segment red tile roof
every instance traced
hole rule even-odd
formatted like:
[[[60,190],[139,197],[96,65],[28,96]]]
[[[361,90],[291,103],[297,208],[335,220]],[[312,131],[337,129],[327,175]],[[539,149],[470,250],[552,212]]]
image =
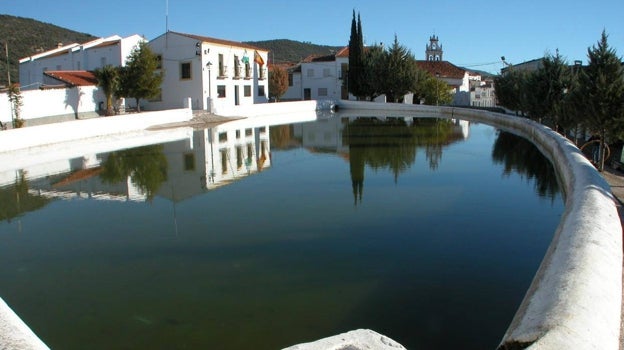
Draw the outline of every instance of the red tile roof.
[[[93,73],[88,71],[45,71],[44,74],[70,86],[92,86],[97,85],[97,80]]]
[[[205,36],[202,36],[171,31],[170,33],[188,37],[197,40],[204,42],[219,44],[229,46],[233,46],[268,52],[269,50],[258,47],[245,43],[227,40],[214,38]]]
[[[466,70],[456,66],[451,63],[447,61],[431,61],[417,60],[416,62],[418,67],[428,72],[434,76],[439,73],[441,78],[462,79],[465,77]]]

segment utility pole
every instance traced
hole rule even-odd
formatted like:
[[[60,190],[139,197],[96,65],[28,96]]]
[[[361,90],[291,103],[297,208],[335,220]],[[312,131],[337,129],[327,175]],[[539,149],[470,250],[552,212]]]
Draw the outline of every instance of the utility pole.
[[[9,61],[8,46],[8,42],[5,41],[5,48],[6,58],[7,70],[7,74],[8,86],[11,86],[10,67]]]

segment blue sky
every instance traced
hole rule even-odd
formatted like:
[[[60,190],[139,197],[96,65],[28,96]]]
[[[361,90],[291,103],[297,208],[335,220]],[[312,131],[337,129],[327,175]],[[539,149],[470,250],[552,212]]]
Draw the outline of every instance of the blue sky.
[[[507,62],[516,63],[542,57],[548,53],[554,54],[556,49],[570,62],[579,59],[586,62],[587,48],[597,43],[604,28],[607,32],[610,44],[621,58],[624,54],[624,0],[577,1],[550,0],[500,1],[478,0],[345,1],[341,0],[256,1],[156,0],[116,0],[98,1],[86,0],[30,1],[0,0],[0,13],[30,18],[98,36],[142,34],[149,40],[165,32],[167,20],[170,30],[238,41],[251,41],[275,39],[290,39],[318,44],[342,46],[348,44],[352,10],[361,14],[365,44],[392,43],[395,33],[400,43],[410,49],[417,59],[424,59],[424,50],[431,34],[437,35],[444,50],[444,59],[458,65],[497,73],[503,66],[500,57],[505,55]]]

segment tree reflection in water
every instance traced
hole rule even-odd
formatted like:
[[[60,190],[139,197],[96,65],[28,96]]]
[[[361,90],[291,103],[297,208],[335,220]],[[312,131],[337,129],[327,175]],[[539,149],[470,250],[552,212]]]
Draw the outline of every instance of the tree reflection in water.
[[[28,192],[29,188],[25,172],[20,170],[14,185],[0,188],[0,221],[5,221],[9,222],[13,219],[21,216],[25,213],[38,210],[38,209],[42,208],[53,200],[37,195],[32,195]]]
[[[495,164],[502,164],[504,167],[504,175],[509,176],[512,172],[516,172],[522,176],[526,176],[528,180],[535,179],[534,186],[537,193],[542,197],[546,197],[554,200],[555,196],[559,193],[559,188],[555,172],[552,165],[541,153],[538,148],[526,139],[508,132],[499,131],[493,146],[492,157]]]
[[[396,182],[400,173],[404,172],[414,164],[417,152],[417,147],[425,147],[426,155],[431,170],[436,170],[442,158],[442,147],[462,138],[462,136],[453,133],[454,121],[446,119],[422,118],[414,118],[412,124],[408,125],[404,118],[389,118],[382,120],[375,117],[361,117],[349,122],[346,126],[343,135],[343,144],[349,145],[349,156],[350,168],[355,204],[362,199],[365,165],[369,165],[373,170],[390,169]]]
[[[151,201],[163,182],[167,180],[167,160],[163,152],[163,145],[150,145],[111,153],[103,164],[104,171],[99,175],[103,182],[113,184],[127,181],[129,175],[133,184]]]

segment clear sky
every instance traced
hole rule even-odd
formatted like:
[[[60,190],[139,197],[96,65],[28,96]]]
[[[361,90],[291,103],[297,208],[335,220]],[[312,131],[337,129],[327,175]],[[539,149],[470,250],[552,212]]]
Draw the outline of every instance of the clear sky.
[[[365,44],[392,43],[395,33],[400,43],[410,49],[417,59],[424,59],[425,46],[432,34],[437,35],[444,50],[444,59],[458,65],[497,73],[503,66],[501,55],[510,63],[518,63],[556,53],[556,49],[570,62],[579,59],[586,63],[588,47],[596,44],[603,29],[608,33],[610,46],[616,49],[619,57],[624,56],[624,0],[565,1],[561,0],[523,1],[455,0],[376,0],[332,0],[269,0],[265,1],[233,0],[212,1],[208,0],[63,0],[52,1],[0,0],[0,13],[34,19],[97,36],[141,34],[150,40],[165,32],[168,23],[169,30],[237,41],[252,41],[276,39],[289,39],[327,45],[343,46],[348,44],[353,9],[361,15]]]

